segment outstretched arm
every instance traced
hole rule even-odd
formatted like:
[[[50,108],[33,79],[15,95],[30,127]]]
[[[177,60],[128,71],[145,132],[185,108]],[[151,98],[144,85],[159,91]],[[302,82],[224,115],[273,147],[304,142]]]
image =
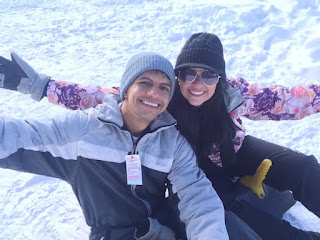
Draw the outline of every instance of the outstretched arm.
[[[244,98],[243,104],[230,114],[235,118],[243,116],[253,120],[298,120],[310,115],[320,112],[320,85],[312,84],[289,87],[278,85],[273,85],[269,87],[263,87],[256,83],[252,84],[247,83],[243,78],[229,80],[231,84]]]
[[[86,86],[78,84],[70,83],[63,81],[57,81],[50,79],[44,96],[47,96],[49,102],[56,105],[64,107],[68,109],[75,110],[79,109],[83,110],[91,107],[95,107],[99,104],[101,104],[105,95],[110,92],[115,93],[119,93],[119,87],[106,88],[102,88],[98,86]]]
[[[79,109],[83,110],[92,107],[94,107],[101,103],[105,95],[110,92],[115,93],[119,93],[119,87],[106,88],[102,88],[98,86],[85,86],[78,84],[68,83],[64,81],[56,81],[46,75],[37,73],[31,66],[15,53],[11,53],[12,60],[9,60],[0,56],[0,87],[7,89],[21,92],[25,94],[29,94],[34,100],[39,101],[44,97],[47,96],[50,103],[54,104],[73,110]]]
[[[77,160],[77,154],[79,146],[77,142],[81,135],[82,128],[87,122],[87,116],[81,112],[73,112],[64,116],[58,116],[54,119],[48,119],[39,121],[32,119],[15,119],[7,117],[0,117],[0,168],[5,168],[47,176],[59,178],[66,181],[70,181],[73,177],[76,169],[79,163]]]
[[[42,99],[44,90],[50,78],[48,75],[39,74],[30,66],[15,53],[11,53],[12,62],[11,61],[0,56],[0,87],[7,89],[21,92],[25,94],[29,94],[34,100],[39,101]]]

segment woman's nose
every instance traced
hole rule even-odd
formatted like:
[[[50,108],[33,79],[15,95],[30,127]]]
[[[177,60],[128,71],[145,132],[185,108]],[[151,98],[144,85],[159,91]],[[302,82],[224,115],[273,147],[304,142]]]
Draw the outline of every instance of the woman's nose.
[[[196,79],[191,83],[195,84],[202,84],[201,74],[197,73]]]

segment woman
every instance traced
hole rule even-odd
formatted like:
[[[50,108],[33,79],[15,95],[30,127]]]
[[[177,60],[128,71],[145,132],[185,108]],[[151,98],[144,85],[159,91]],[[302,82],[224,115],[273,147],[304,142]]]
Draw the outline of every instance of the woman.
[[[221,42],[217,36],[206,33],[193,34],[186,43],[177,59],[175,71],[180,85],[176,90],[173,99],[168,109],[177,120],[179,130],[183,133],[195,150],[199,159],[199,164],[211,176],[211,172],[223,172],[224,175],[233,177],[253,174],[264,158],[272,159],[273,165],[265,178],[265,183],[281,191],[286,190],[291,190],[296,200],[300,201],[311,211],[320,217],[320,192],[314,191],[314,185],[320,181],[320,166],[317,160],[312,156],[306,156],[298,152],[263,141],[250,136],[245,136],[245,130],[241,123],[240,117],[243,116],[253,120],[295,120],[319,112],[320,102],[316,101],[320,94],[320,86],[315,85],[303,86],[298,86],[291,89],[281,86],[274,86],[270,88],[262,88],[257,84],[250,85],[243,79],[226,81],[225,66]],[[309,173],[304,175],[302,170]]]
[[[295,87],[291,89],[279,86],[268,88],[262,88],[256,84],[250,85],[243,79],[236,79],[227,81],[226,76],[222,45],[218,37],[212,34],[204,33],[198,33],[192,35],[187,41],[177,59],[175,70],[178,84],[168,110],[177,120],[179,129],[193,147],[198,157],[199,166],[205,171],[224,203],[225,208],[234,212],[247,223],[265,240],[268,235],[252,215],[245,213],[248,209],[247,203],[233,204],[234,199],[231,195],[232,183],[229,179],[246,175],[252,175],[263,160],[267,158],[272,160],[273,164],[266,177],[265,183],[281,191],[286,190],[291,190],[295,199],[300,201],[311,211],[320,217],[320,192],[314,191],[314,185],[320,181],[320,166],[317,160],[312,156],[308,156],[274,144],[249,136],[245,136],[245,130],[241,123],[240,117],[243,116],[253,120],[295,120],[318,112],[320,103],[315,100],[320,96],[319,86],[315,85]],[[301,107],[298,112],[297,106]]]
[[[238,177],[253,174],[263,159],[268,158],[274,163],[266,178],[265,183],[281,191],[286,190],[291,190],[295,198],[303,203],[310,210],[319,216],[320,214],[319,207],[320,193],[312,191],[312,186],[320,180],[320,167],[314,156],[306,156],[300,153],[245,135],[245,130],[241,123],[240,116],[256,120],[276,120],[299,119],[300,115],[290,105],[309,106],[301,109],[305,115],[317,113],[318,106],[315,102],[318,92],[318,86],[314,85],[297,87],[292,90],[282,87],[262,88],[256,84],[250,85],[243,79],[226,80],[226,76],[222,45],[218,37],[208,33],[198,33],[192,35],[187,41],[177,59],[176,66],[177,84],[173,98],[168,109],[178,122],[177,126],[181,132],[187,139],[197,154],[199,165],[205,172],[217,191],[223,202],[226,209],[235,213],[247,223],[264,239],[274,239],[279,238],[294,239],[319,239],[319,235],[315,233],[307,233],[293,228],[286,222],[270,214],[266,214],[253,204],[238,197],[237,192],[239,185],[233,183],[234,177]],[[48,85],[44,92],[40,91],[42,97],[47,96],[50,102],[72,109],[83,109],[94,106],[100,103],[107,92],[118,92],[118,88],[104,89],[97,87],[85,87],[75,84],[68,84],[64,82],[57,82],[46,77]],[[296,88],[312,92],[314,97],[310,98],[311,94],[305,94],[296,99]],[[308,174],[300,173],[308,170]]]

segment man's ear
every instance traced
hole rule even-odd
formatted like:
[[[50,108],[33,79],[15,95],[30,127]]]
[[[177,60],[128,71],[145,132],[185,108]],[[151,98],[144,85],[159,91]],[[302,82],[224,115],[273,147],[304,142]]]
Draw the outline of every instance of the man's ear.
[[[127,99],[127,93],[128,92],[124,93],[124,99]]]

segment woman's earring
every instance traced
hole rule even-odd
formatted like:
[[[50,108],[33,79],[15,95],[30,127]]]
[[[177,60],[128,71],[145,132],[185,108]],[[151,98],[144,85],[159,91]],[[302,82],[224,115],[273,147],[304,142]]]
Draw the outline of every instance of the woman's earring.
[[[176,77],[176,81],[177,81],[179,86],[180,86],[180,82],[178,77]]]

